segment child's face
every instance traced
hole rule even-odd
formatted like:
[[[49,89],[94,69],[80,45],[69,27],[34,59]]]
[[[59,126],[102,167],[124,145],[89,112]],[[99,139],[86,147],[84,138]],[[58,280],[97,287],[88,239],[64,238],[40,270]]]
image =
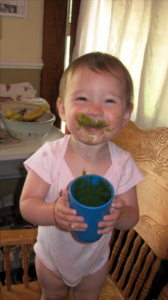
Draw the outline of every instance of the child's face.
[[[66,90],[64,95],[64,99],[58,99],[57,103],[60,115],[63,121],[65,121],[69,131],[76,139],[88,144],[98,144],[103,143],[115,137],[120,130],[122,126],[128,123],[132,110],[132,106],[129,108],[126,107],[126,98],[125,83],[120,79],[114,76],[107,74],[99,74],[92,71],[85,67],[86,68],[76,70],[73,75],[69,74],[67,79]]]

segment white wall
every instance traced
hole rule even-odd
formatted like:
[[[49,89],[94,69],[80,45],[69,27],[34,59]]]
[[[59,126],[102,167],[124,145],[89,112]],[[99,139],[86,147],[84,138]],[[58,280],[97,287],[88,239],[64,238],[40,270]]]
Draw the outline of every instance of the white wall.
[[[27,18],[1,17],[1,38],[0,42],[1,52],[0,50],[1,59],[37,59],[37,60],[42,58],[42,42],[43,22],[44,0],[27,0]]]

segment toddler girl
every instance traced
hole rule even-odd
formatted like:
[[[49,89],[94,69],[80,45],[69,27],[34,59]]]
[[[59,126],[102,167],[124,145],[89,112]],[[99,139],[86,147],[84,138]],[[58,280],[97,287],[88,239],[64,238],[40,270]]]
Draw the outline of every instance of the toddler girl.
[[[109,242],[113,229],[128,230],[138,222],[139,216],[136,192],[136,185],[144,177],[129,153],[121,149],[109,141],[118,134],[121,128],[129,122],[133,106],[132,102],[133,92],[133,86],[130,74],[124,65],[117,58],[105,53],[95,52],[84,55],[73,61],[65,71],[61,79],[59,95],[57,105],[60,117],[65,122],[70,134],[53,142],[47,142],[33,155],[25,163],[28,173],[23,189],[20,201],[20,208],[23,217],[31,223],[39,225],[37,241],[34,248],[36,255],[36,269],[38,278],[42,288],[41,300],[62,300],[66,296],[69,286],[73,287],[73,294],[74,300],[98,300],[100,292],[107,274],[109,253]],[[83,174],[96,174],[104,177],[112,183],[115,193],[115,198],[112,203],[112,211],[110,215],[106,215],[98,225],[98,233],[103,235],[97,242],[86,244],[80,242],[74,238],[73,231],[86,231],[87,225],[82,217],[77,215],[76,211],[70,208],[68,189],[71,182]]]

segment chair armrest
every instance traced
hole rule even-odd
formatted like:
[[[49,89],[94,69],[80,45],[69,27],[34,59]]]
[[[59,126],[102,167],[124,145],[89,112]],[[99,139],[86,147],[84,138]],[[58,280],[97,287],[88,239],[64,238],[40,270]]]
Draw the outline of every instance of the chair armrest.
[[[35,228],[31,229],[7,230],[1,231],[0,236],[1,247],[4,246],[22,245],[34,244],[36,242],[37,232],[37,228]]]

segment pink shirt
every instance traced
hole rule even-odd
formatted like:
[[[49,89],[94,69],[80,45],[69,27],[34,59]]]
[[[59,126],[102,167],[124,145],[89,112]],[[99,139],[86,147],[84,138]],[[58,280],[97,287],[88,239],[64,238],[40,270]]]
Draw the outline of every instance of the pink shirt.
[[[86,244],[81,243],[75,240],[70,232],[64,231],[57,226],[38,226],[38,233],[37,242],[35,245],[35,251],[43,261],[43,262],[49,269],[56,270],[61,274],[63,279],[68,285],[75,286],[80,282],[82,278],[100,269],[107,261],[109,254],[109,243],[111,235],[111,232],[102,236],[97,242]],[[26,168],[34,171],[45,181],[51,185],[46,197],[45,201],[51,203],[58,199],[61,190],[67,188],[74,179],[75,179],[64,159],[70,135],[65,135],[64,137],[53,142],[47,142],[34,154],[24,163]],[[144,176],[129,153],[121,149],[111,142],[109,142],[109,146],[112,162],[112,164],[106,173],[104,177],[110,181],[114,187],[115,195],[124,193],[134,186],[145,177]]]

